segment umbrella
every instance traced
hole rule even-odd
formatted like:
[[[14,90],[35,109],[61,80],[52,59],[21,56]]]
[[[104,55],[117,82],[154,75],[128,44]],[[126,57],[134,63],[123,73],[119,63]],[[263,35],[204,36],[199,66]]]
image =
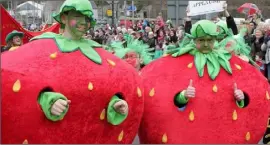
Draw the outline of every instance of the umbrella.
[[[237,9],[239,11],[237,12],[243,13],[248,15],[252,15],[258,12],[259,10],[257,6],[255,4],[251,3],[246,3],[244,4]]]

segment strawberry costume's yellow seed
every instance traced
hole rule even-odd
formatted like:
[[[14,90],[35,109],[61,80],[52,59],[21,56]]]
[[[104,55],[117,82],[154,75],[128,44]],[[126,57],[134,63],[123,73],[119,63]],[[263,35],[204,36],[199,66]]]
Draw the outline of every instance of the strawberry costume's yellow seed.
[[[194,112],[192,110],[189,115],[189,119],[190,121],[194,121],[195,117]]]
[[[166,132],[164,135],[163,133],[162,139],[162,143],[167,143],[168,138]]]
[[[106,111],[107,110],[103,109],[100,115],[100,120],[104,120],[105,119]]]
[[[93,89],[93,85],[90,81],[88,85],[88,90],[92,91]]]
[[[237,114],[236,110],[234,110],[232,117],[233,120],[236,121],[238,117]]]
[[[121,142],[124,136],[124,134],[123,130],[122,130],[118,137],[118,141]]]
[[[240,65],[236,64],[235,63],[235,67],[239,70],[241,70],[242,69]]]
[[[213,89],[213,92],[217,93],[218,91],[218,89],[216,85],[214,85],[212,91]]]
[[[109,59],[107,59],[108,63],[112,66],[115,66],[116,65],[115,62]]]
[[[270,100],[270,97],[268,91],[266,91],[266,99],[269,100]]]
[[[246,141],[249,141],[251,137],[250,132],[247,132],[245,137]]]
[[[190,68],[192,68],[193,67],[193,63],[189,63],[187,67]]]
[[[155,90],[156,89],[152,88],[149,94],[150,97],[153,97],[155,94]]]
[[[137,91],[138,97],[142,97],[142,93],[139,87],[137,87]]]
[[[17,80],[13,85],[13,92],[17,92],[16,93],[20,91],[21,87],[21,83],[20,80]]]
[[[50,55],[51,60],[52,59],[55,59],[57,56],[57,52],[53,53]]]

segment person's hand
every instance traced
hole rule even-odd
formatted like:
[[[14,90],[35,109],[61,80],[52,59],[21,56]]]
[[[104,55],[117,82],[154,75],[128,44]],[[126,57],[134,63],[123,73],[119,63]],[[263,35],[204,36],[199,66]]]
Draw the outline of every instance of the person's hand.
[[[223,4],[223,7],[224,11],[227,11],[227,7],[228,7],[226,0]]]
[[[189,4],[186,9],[186,15],[188,16],[190,12]]]
[[[117,102],[113,105],[113,106],[116,112],[120,113],[124,115],[126,115],[128,112],[128,105],[126,101],[122,100]]]
[[[193,86],[193,80],[190,80],[189,86],[188,86],[184,95],[186,98],[194,98],[196,93],[196,90]]]
[[[187,17],[183,19],[186,21],[191,21],[191,17]]]
[[[52,105],[51,109],[51,113],[54,115],[60,116],[62,112],[63,114],[64,110],[66,110],[68,106],[71,102],[72,101],[68,100],[59,99]]]
[[[234,84],[234,96],[237,101],[241,101],[244,100],[244,94],[242,90],[241,92],[241,90],[237,88],[237,84],[235,82]]]
[[[255,61],[261,61],[260,57],[257,55],[255,57]]]

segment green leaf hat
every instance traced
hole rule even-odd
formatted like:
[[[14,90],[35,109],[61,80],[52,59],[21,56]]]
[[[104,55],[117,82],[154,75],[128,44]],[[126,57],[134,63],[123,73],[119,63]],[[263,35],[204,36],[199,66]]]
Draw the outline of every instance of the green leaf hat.
[[[96,22],[93,17],[94,15],[92,6],[89,0],[66,0],[61,7],[59,13],[53,15],[54,19],[61,24],[61,28],[64,28],[65,26],[61,20],[61,14],[62,14],[69,11],[74,10],[79,12],[85,16],[89,18],[90,18],[91,23],[91,27],[94,27],[96,23]]]
[[[125,42],[117,41],[113,41],[109,46],[114,52],[115,55],[122,59],[128,52],[137,52],[135,53],[139,54],[140,58],[142,58],[143,62],[144,66],[145,65],[151,62],[153,59],[148,51],[149,47],[147,44],[145,44],[141,41],[137,39],[133,39],[133,37],[127,34],[128,35],[124,35]]]

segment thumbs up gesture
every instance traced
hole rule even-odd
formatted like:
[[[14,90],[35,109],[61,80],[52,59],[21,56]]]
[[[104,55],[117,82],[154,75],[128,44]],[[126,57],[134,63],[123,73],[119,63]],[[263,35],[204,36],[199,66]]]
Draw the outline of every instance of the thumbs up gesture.
[[[237,88],[237,84],[235,82],[234,84],[234,96],[237,101],[241,101],[244,100],[244,94],[242,90],[241,92],[241,90]]]
[[[187,87],[185,94],[183,95],[187,98],[194,98],[195,96],[196,91],[194,87],[193,86],[193,80],[190,80],[190,82],[188,88]]]

